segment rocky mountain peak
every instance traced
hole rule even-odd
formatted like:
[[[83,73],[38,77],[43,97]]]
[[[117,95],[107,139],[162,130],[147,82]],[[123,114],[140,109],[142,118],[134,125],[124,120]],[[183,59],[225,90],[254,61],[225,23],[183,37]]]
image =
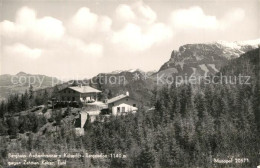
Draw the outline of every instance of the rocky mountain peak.
[[[185,75],[183,74],[192,75],[205,75],[214,74],[219,71],[221,67],[225,65],[230,59],[237,58],[244,53],[253,49],[257,48],[260,43],[260,39],[255,40],[246,41],[238,42],[229,42],[221,41],[209,43],[187,44],[180,46],[178,51],[173,49],[170,59],[166,63],[162,65],[158,73],[165,73],[168,75]]]
[[[179,51],[175,50],[173,50],[171,54],[171,58],[173,58],[177,57],[177,56],[179,53]]]

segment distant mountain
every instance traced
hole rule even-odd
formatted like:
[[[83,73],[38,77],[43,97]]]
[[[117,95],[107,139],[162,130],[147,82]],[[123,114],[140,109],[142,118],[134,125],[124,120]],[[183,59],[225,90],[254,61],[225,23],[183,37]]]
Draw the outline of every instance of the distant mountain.
[[[170,59],[166,63],[162,65],[158,72],[156,73],[157,75],[172,76],[181,76],[188,75],[186,76],[195,75],[208,75],[217,73],[221,67],[227,64],[229,60],[233,59],[238,57],[246,52],[256,48],[260,45],[260,39],[256,40],[237,42],[230,42],[220,41],[212,43],[198,44],[187,44],[180,47],[178,51],[173,50]]]
[[[0,99],[5,99],[7,98],[9,94],[13,94],[17,93],[19,94],[24,93],[25,90],[29,88],[29,87],[31,83],[33,87],[35,91],[36,90],[53,86],[53,81],[57,83],[61,83],[62,82],[58,79],[54,77],[44,76],[46,75],[33,74],[29,74],[24,72],[20,72],[15,75],[3,74],[5,75],[0,75]]]
[[[63,84],[56,85],[56,89],[59,90],[72,85],[88,85],[92,87],[96,88],[102,91],[100,98],[102,100],[116,96],[120,94],[124,94],[127,90],[130,94],[130,96],[138,100],[145,105],[150,101],[151,94],[154,87],[156,83],[152,80],[151,75],[155,73],[156,71],[145,72],[139,69],[129,70],[115,71],[107,73],[101,73],[90,79],[73,80],[66,82],[61,83]],[[39,89],[34,92],[36,96],[43,96],[46,90],[48,93],[48,95],[52,95],[53,91],[54,91],[54,87],[48,87]]]
[[[116,70],[105,74],[116,74],[127,73],[128,72],[133,74],[137,72],[137,73],[141,73],[141,74],[150,76],[151,75],[157,72],[157,70],[148,71],[144,71],[140,69],[131,69],[127,70]]]
[[[162,65],[159,71],[152,71],[146,72],[139,69],[121,70],[105,73],[101,73],[91,79],[92,80],[86,79],[78,81],[80,83],[87,83],[98,89],[102,90],[105,96],[114,96],[129,91],[131,96],[143,102],[149,102],[152,90],[156,87],[156,80],[158,75],[171,76],[182,76],[199,75],[201,76],[214,74],[218,73],[221,68],[226,65],[232,60],[249,51],[257,48],[260,43],[260,39],[256,40],[239,42],[230,42],[220,41],[211,43],[199,44],[187,44],[180,47],[178,51],[172,51],[170,59]],[[29,86],[28,79],[35,79],[35,83],[33,85],[36,91],[36,93],[42,95],[46,89],[50,93],[53,91],[52,80],[60,82],[57,78],[50,77],[43,75],[34,75],[21,72],[15,75],[0,75],[0,99],[5,98],[12,93],[23,93]],[[58,86],[58,90],[70,85],[71,81]],[[12,78],[16,80],[15,85],[12,81]],[[20,84],[18,79],[23,79]]]
[[[108,73],[101,73],[91,79],[90,85],[91,85],[103,91],[103,92],[106,96],[110,93],[112,97],[116,96],[117,95],[125,93],[126,91],[130,92],[130,96],[133,97],[146,105],[147,102],[149,102],[152,93],[151,92],[155,85],[155,83],[152,79],[151,75],[155,73],[157,71],[153,71],[145,72],[139,69],[132,69],[130,70],[115,71]]]

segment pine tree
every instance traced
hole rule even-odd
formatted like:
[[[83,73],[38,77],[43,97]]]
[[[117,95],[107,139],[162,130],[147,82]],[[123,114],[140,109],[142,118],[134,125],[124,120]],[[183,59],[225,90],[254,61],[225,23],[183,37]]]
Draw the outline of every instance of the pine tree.
[[[138,157],[137,160],[136,164],[135,162],[135,167],[142,168],[153,168],[155,165],[155,158],[153,154],[147,145],[141,150],[141,152]]]
[[[6,106],[6,105],[5,101],[1,101],[0,108],[0,118],[4,118],[3,117],[7,111]]]
[[[21,100],[21,110],[25,110],[29,109],[29,96],[27,91],[27,89],[23,95],[22,93]]]
[[[12,117],[7,120],[8,129],[8,133],[11,137],[16,138],[18,131],[18,125],[17,120]]]
[[[110,99],[114,96],[112,96],[112,92],[109,88],[108,95],[108,99]]]
[[[0,120],[0,136],[4,135],[8,135],[7,134],[8,129],[7,126],[4,121]]]
[[[195,96],[195,100],[194,104],[195,102],[195,107],[198,113],[199,120],[200,119],[202,119],[204,110],[205,110],[204,104],[204,100],[203,96],[199,93]]]
[[[57,100],[59,90],[57,85],[55,85],[52,92],[51,98],[56,98]]]
[[[48,104],[49,95],[47,91],[47,90],[44,91],[43,100],[43,104],[47,106]]]
[[[33,85],[30,85],[29,90],[29,99],[32,100],[34,96],[34,92],[33,94],[34,90]]]

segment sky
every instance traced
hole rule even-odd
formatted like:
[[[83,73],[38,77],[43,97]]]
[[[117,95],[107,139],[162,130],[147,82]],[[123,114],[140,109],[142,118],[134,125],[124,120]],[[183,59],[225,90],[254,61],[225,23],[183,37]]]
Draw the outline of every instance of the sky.
[[[1,45],[0,74],[15,74],[21,71],[32,74],[41,74],[63,78],[89,78],[103,72],[109,72],[117,70],[140,69],[144,71],[158,70],[162,64],[169,60],[172,50],[177,50],[181,45],[195,43],[207,43],[221,40],[230,42],[235,41],[253,40],[260,38],[260,0],[201,0],[197,1],[179,0],[150,0],[146,1],[136,0],[72,0],[68,1],[54,0],[25,0],[21,1],[15,0],[2,0],[0,3],[0,29]]]

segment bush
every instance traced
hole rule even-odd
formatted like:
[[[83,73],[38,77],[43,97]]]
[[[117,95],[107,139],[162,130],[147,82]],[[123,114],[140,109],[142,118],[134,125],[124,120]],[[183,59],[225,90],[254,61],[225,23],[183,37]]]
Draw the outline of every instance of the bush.
[[[51,123],[55,120],[53,118],[49,118],[48,121],[49,122]]]
[[[42,112],[43,114],[47,112],[47,107],[44,107],[42,110]]]

